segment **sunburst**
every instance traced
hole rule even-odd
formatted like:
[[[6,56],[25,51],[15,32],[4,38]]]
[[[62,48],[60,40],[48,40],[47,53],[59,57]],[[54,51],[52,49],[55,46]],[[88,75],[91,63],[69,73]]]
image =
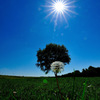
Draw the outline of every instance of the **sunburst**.
[[[66,15],[70,16],[70,13],[78,14],[70,9],[77,6],[74,6],[72,4],[77,1],[63,0],[51,0],[51,1],[47,3],[49,4],[44,6],[45,8],[46,6],[48,10],[46,10],[50,13],[44,18],[46,18],[51,15],[52,15],[51,22],[54,18],[55,26],[57,23],[57,21],[59,17],[62,18],[63,17],[67,23],[67,20]]]

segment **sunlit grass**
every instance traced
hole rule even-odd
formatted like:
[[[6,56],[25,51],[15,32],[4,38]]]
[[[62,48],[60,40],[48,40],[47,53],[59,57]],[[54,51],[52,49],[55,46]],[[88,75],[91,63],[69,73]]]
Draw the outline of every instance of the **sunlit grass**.
[[[2,78],[0,78],[0,100],[8,100],[12,99],[17,100],[34,100],[61,100],[61,98],[59,94],[59,90],[58,89],[55,80],[57,79],[53,78],[44,78],[46,77],[40,78],[16,78],[16,77],[12,79],[11,77],[7,78],[5,76],[5,80],[2,76]],[[89,77],[91,78],[81,77],[67,77],[65,78],[58,78],[59,84],[61,91],[62,94],[64,98],[64,100],[72,100],[73,97],[73,100],[100,100],[100,78],[98,77],[93,77],[95,78]],[[47,82],[45,83],[43,83],[43,80],[47,80]]]

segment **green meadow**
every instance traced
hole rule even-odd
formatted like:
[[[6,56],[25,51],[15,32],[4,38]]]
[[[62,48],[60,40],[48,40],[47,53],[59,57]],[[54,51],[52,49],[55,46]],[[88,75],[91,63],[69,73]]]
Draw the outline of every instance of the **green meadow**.
[[[24,77],[6,76],[0,76],[0,100],[62,100],[57,86],[56,79],[55,77]],[[59,86],[64,100],[100,100],[100,77],[67,77],[58,77]]]

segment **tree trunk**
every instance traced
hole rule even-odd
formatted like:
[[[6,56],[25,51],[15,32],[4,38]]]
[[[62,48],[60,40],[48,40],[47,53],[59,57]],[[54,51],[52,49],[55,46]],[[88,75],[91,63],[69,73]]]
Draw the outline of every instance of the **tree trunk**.
[[[60,91],[60,90],[57,77],[57,73],[55,73],[55,77],[56,77],[57,84],[59,91],[59,92],[61,95],[62,100],[64,100]]]

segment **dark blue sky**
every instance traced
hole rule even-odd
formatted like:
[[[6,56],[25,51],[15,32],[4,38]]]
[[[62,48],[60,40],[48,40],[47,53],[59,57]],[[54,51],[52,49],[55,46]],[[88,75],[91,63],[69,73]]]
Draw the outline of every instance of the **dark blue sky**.
[[[73,71],[73,69],[82,71],[83,68],[87,68],[91,65],[95,67],[100,67],[100,1],[98,0],[77,0],[77,2],[73,4],[78,7],[71,9],[79,14],[77,15],[70,13],[68,13],[72,16],[70,17],[66,15],[67,21],[68,19],[68,25],[63,18],[61,22],[59,18],[58,20],[58,24],[56,27],[56,31],[54,31],[54,21],[50,22],[52,15],[47,18],[45,18],[48,14],[50,12],[47,12],[48,8],[45,8],[41,6],[46,4],[46,0],[0,0],[0,74],[8,75],[39,76],[54,76],[54,74],[51,70],[47,75],[34,65],[37,63],[37,58],[36,56],[37,50],[45,48],[46,44],[53,43],[59,44],[61,45],[63,44],[69,50],[69,54],[71,58],[71,61],[69,65],[66,65],[64,71],[60,74],[59,75],[68,73]]]

